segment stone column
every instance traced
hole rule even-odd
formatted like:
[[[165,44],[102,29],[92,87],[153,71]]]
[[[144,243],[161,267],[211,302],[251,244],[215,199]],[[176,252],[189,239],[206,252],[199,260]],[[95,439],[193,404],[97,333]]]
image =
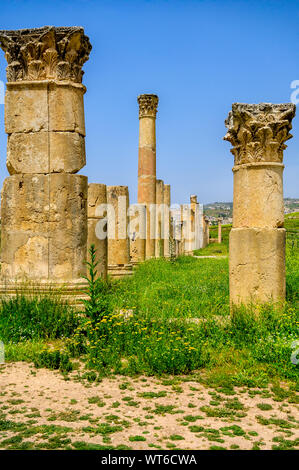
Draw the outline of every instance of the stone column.
[[[169,259],[170,255],[170,243],[174,244],[174,238],[171,232],[171,218],[170,214],[171,196],[171,187],[169,184],[165,184],[164,187],[164,257]],[[174,248],[172,245],[172,250],[174,250]]]
[[[193,255],[193,250],[201,248],[199,246],[199,235],[200,237],[199,230],[199,205],[197,201],[197,195],[192,195],[190,196],[191,222],[191,228],[192,242],[191,246],[192,252]]]
[[[222,241],[222,224],[221,226],[222,221],[220,217],[218,220],[218,243],[220,244]]]
[[[164,250],[164,194],[164,184],[163,180],[158,179],[156,182],[156,226],[155,249],[155,257],[158,258],[164,255]]]
[[[91,46],[81,27],[45,27],[44,28],[13,31],[0,31],[0,45],[8,62],[7,70],[7,89],[5,99],[5,130],[8,135],[7,154],[7,167],[10,174],[3,186],[1,215],[2,221],[2,267],[1,276],[7,287],[13,281],[34,280],[35,288],[38,282],[61,285],[65,283],[75,289],[87,271],[85,266],[87,233],[87,177],[75,174],[85,166],[85,132],[83,98],[86,89],[82,84],[82,66],[89,56]]]
[[[87,249],[87,259],[90,260],[89,251],[90,247],[93,243],[96,250],[96,256],[98,264],[97,267],[98,275],[104,278],[107,278],[107,193],[105,184],[90,183],[88,186],[88,226]]]
[[[235,103],[225,123],[228,131],[224,139],[229,141],[233,145],[234,165],[233,169],[234,177],[233,224],[230,236],[230,298],[231,304],[236,304],[253,302],[260,303],[285,299],[285,242],[283,188],[283,151],[286,147],[285,141],[292,137],[289,132],[292,127],[291,123],[295,113],[295,105],[290,103],[284,104],[243,104]]]
[[[195,194],[194,196],[190,196],[190,200],[191,208],[194,220],[194,245],[193,249],[201,249],[203,246],[203,234],[204,230],[203,225],[203,205],[197,202],[197,197]]]
[[[134,204],[129,207],[129,217],[130,253],[130,259],[133,266],[145,260],[146,234],[146,204]]]
[[[203,248],[207,246],[209,243],[209,221],[207,217],[203,215],[202,219],[203,221]]]
[[[132,266],[130,262],[130,246],[128,232],[128,226],[129,218],[128,214],[129,202],[129,194],[127,186],[107,186],[107,207],[108,231],[108,274],[114,277],[123,277],[121,276],[132,274]]]
[[[138,203],[145,203],[147,206],[147,227],[146,250],[146,258],[150,258],[155,256],[155,214],[156,194],[156,117],[158,102],[158,96],[151,94],[138,95],[139,111],[139,150],[138,173]]]

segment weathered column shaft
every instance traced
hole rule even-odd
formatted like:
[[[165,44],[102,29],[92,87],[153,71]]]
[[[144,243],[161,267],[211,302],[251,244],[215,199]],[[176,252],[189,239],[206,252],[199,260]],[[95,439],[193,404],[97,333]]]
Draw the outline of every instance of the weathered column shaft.
[[[164,210],[165,208],[164,217],[164,257],[169,259],[170,255],[170,243],[174,243],[173,237],[171,233],[171,219],[170,215],[171,197],[171,187],[169,184],[165,184],[164,187]],[[171,248],[174,249],[174,247]]]
[[[222,241],[222,223],[221,219],[218,219],[218,243],[220,244]]]
[[[89,250],[92,244],[95,246],[96,252],[96,258],[98,263],[97,268],[98,275],[104,278],[107,278],[107,192],[105,184],[90,183],[88,186],[88,226],[87,249],[87,258],[89,261]]]
[[[82,66],[88,58],[91,46],[82,28],[46,28],[14,31],[0,31],[0,46],[5,52],[7,62],[7,89],[5,99],[5,130],[8,135],[7,156],[7,168],[11,176],[5,180],[2,195],[2,276],[9,279],[24,278],[45,281],[68,281],[80,279],[87,272],[85,267],[87,230],[87,177],[74,174],[85,165],[85,134],[83,96],[86,90],[82,83]]]
[[[164,184],[163,180],[158,179],[156,182],[156,229],[155,250],[155,254],[156,258],[163,256],[164,252],[164,238],[163,240],[164,234]]]
[[[108,274],[117,277],[131,273],[132,269],[132,265],[130,263],[130,246],[128,232],[128,228],[129,218],[128,214],[129,202],[129,194],[127,186],[107,186],[107,202],[108,250]]]
[[[202,215],[203,211],[203,206],[197,202],[197,196],[195,195],[191,195],[190,197],[191,213],[192,220],[191,228],[194,233],[194,244],[193,249],[199,249],[203,247],[203,231],[204,233],[203,224],[203,219]]]
[[[203,215],[202,217],[203,231],[203,248],[207,246],[209,243],[209,221],[206,216]]]
[[[130,239],[130,259],[132,264],[134,265],[145,260],[146,236],[146,204],[134,204],[129,207]]]
[[[155,129],[156,125],[156,117],[158,102],[158,97],[155,95],[138,95],[139,111],[139,149],[138,172],[138,203],[145,203],[147,206],[147,226],[146,249],[146,258],[150,258],[155,256],[155,221],[156,187],[156,133]]]
[[[235,158],[233,171],[234,179],[233,226],[230,235],[230,296],[231,304],[274,301],[282,300],[285,296],[285,240],[283,194],[283,151],[286,147],[284,142],[293,136],[289,133],[292,126],[291,122],[295,114],[295,107],[292,103],[284,104],[275,104],[263,103],[256,105],[234,103],[226,123],[228,131],[224,139],[230,141],[233,146],[232,152]]]

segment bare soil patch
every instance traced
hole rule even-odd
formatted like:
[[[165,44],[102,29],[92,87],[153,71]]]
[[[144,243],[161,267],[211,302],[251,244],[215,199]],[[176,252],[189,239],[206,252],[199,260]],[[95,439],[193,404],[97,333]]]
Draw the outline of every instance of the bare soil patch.
[[[0,366],[0,449],[22,448],[59,449],[89,448],[174,449],[207,449],[214,448],[237,449],[271,449],[276,447],[299,448],[298,415],[298,405],[289,403],[287,399],[276,402],[270,389],[259,389],[235,388],[235,394],[229,395],[211,388],[207,388],[195,381],[185,381],[183,377],[168,378],[145,377],[134,378],[119,376],[112,378],[105,378],[99,383],[90,383],[78,377],[78,372],[72,374],[66,379],[58,372],[45,369],[36,369],[32,364],[17,362]]]

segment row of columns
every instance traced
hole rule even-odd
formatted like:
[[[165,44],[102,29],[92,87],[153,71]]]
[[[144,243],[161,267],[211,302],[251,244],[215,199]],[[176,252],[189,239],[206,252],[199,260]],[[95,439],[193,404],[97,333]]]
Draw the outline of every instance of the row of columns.
[[[131,260],[137,262],[157,256],[170,256],[169,243],[164,243],[175,234],[170,229],[170,187],[156,178],[156,134],[155,127],[158,99],[156,95],[142,95],[138,96],[139,110],[138,208],[144,214],[139,224],[146,235],[137,242],[134,229],[127,237],[128,222],[134,220],[134,215],[129,210],[129,195],[127,186],[88,185],[87,177],[76,173],[86,165],[83,97],[86,90],[82,82],[82,66],[88,60],[92,45],[81,27],[46,28],[12,31],[0,31],[0,47],[4,50],[7,61],[7,87],[5,99],[5,130],[8,135],[7,152],[7,167],[10,175],[4,182],[1,199],[2,232],[1,237],[1,290],[7,292],[7,282],[16,281],[22,276],[43,286],[66,284],[72,293],[81,290],[86,268],[87,243],[95,242],[101,261],[100,271],[106,276],[106,266],[117,275],[131,273]],[[235,158],[233,170],[234,179],[233,226],[230,235],[230,296],[232,305],[252,301],[282,300],[285,296],[285,238],[283,200],[283,151],[286,147],[285,141],[292,137],[289,131],[296,110],[293,104],[274,104],[264,103],[256,105],[234,103],[226,123],[228,131],[225,137],[233,146],[232,152]],[[185,221],[185,207],[181,206],[181,224],[186,231],[181,240],[184,252],[191,252],[194,247],[189,237],[192,228],[197,230],[195,220],[201,217],[203,247],[209,241],[209,223],[198,210],[196,198],[191,196],[191,216]],[[108,244],[96,235],[106,223],[108,234]],[[107,213],[97,210],[100,204],[107,204]],[[156,202],[163,206],[162,211],[156,211]]]

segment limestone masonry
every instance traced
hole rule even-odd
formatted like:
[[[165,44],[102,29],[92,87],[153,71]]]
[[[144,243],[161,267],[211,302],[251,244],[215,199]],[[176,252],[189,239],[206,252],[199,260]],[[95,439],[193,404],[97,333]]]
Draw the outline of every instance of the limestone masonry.
[[[5,130],[8,135],[7,154],[7,166],[10,176],[5,180],[2,195],[2,276],[6,281],[22,279],[57,282],[80,282],[85,273],[87,230],[87,177],[75,174],[85,166],[85,134],[83,96],[86,90],[82,83],[82,66],[88,59],[91,48],[89,40],[81,27],[65,28],[46,27],[16,31],[0,31],[0,46],[4,50],[7,61],[7,89],[5,99]]]

